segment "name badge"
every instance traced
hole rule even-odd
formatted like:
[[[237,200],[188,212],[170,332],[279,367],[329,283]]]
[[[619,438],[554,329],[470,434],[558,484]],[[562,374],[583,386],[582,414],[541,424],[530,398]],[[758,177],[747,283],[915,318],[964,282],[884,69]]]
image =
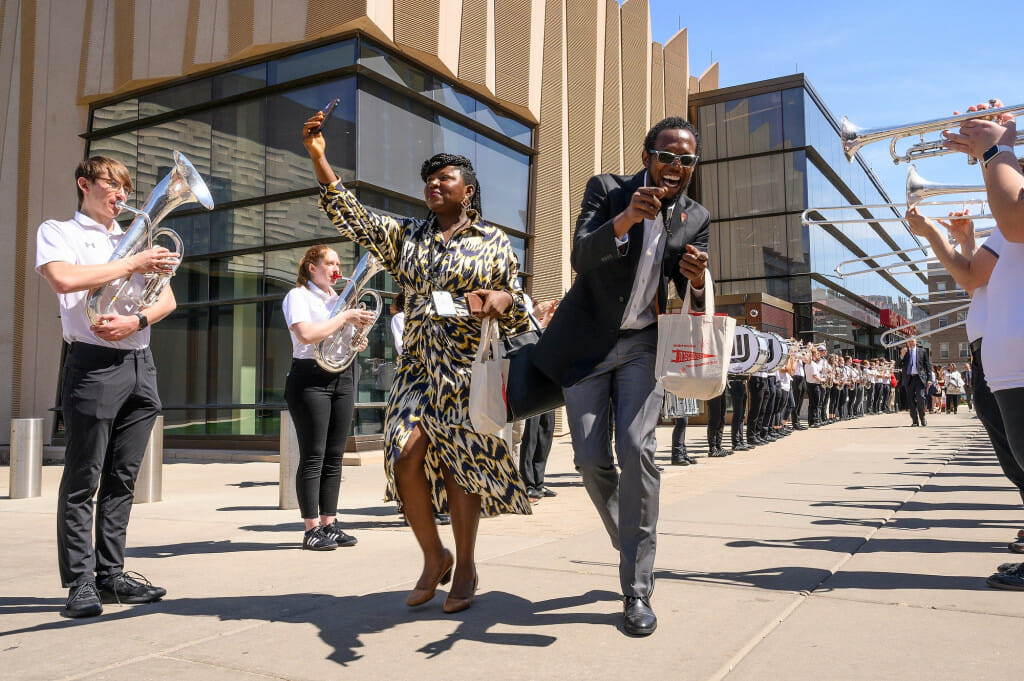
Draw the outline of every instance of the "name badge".
[[[440,316],[457,316],[457,312],[451,292],[435,290],[432,294],[436,314]]]

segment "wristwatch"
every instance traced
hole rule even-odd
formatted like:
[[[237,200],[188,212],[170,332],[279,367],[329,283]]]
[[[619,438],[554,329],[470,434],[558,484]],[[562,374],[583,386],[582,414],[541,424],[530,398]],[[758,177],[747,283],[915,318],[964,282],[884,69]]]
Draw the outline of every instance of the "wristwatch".
[[[137,317],[139,321],[139,325],[138,330],[140,331],[144,329],[149,325],[149,321],[147,317],[142,313],[136,313],[136,317]]]
[[[1006,145],[994,145],[986,150],[983,155],[981,161],[982,168],[987,167],[988,163],[1000,153],[1005,152],[1013,152],[1013,147]]]

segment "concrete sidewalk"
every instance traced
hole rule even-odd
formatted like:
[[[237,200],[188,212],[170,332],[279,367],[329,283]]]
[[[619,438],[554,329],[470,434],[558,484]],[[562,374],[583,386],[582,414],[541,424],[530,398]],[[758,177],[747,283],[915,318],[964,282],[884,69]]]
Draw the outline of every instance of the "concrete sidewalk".
[[[1024,622],[1024,593],[990,590],[984,580],[999,563],[1015,559],[1005,548],[1024,524],[1020,498],[1001,473],[977,419],[964,410],[958,415],[933,415],[927,428],[908,428],[906,414],[869,417],[794,434],[772,445],[683,468],[667,466],[670,427],[658,430],[663,475],[656,592],[652,600],[660,625],[654,636],[636,640],[622,633],[616,556],[571,464],[569,438],[555,443],[547,483],[560,494],[535,506],[535,514],[482,520],[478,545],[480,588],[473,608],[453,616],[441,613],[444,591],[420,609],[407,609],[403,600],[420,572],[420,554],[409,530],[383,498],[384,480],[380,467],[346,468],[341,517],[360,544],[323,554],[299,550],[302,525],[296,511],[277,511],[277,465],[268,463],[177,463],[164,466],[164,502],[136,505],[129,531],[127,569],[139,571],[170,592],[162,603],[134,606],[107,605],[101,618],[68,621],[59,614],[67,593],[58,584],[54,531],[58,467],[45,467],[41,499],[7,500],[8,471],[0,471],[0,679],[236,680],[277,679],[594,679],[643,678],[756,680],[1003,679],[1015,677],[1014,631]],[[688,440],[692,454],[703,454],[704,428],[692,427]]]

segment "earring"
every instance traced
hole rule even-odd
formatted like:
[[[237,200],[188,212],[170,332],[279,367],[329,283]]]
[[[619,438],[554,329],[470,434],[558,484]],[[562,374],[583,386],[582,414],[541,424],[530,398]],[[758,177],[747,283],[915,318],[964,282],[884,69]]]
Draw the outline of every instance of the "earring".
[[[469,209],[471,204],[471,199],[469,195],[467,194],[464,198],[461,203],[463,209]]]

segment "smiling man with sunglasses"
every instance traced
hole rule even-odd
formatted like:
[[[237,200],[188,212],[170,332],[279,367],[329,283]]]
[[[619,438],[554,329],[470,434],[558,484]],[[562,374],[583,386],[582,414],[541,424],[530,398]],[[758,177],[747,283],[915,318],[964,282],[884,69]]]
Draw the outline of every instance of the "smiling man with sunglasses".
[[[620,580],[624,601],[624,630],[635,637],[652,634],[658,623],[651,606],[660,478],[654,459],[656,444],[655,429],[664,392],[654,376],[657,345],[657,315],[665,310],[670,279],[681,296],[690,285],[697,309],[702,308],[710,217],[708,211],[685,194],[699,157],[699,138],[691,123],[673,116],[658,123],[648,133],[640,150],[644,168],[633,176],[596,175],[587,184],[576,228],[571,259],[577,276],[544,333],[534,354],[536,366],[562,385],[574,451],[574,462],[620,556]],[[619,473],[616,469],[607,428],[614,418]]]

